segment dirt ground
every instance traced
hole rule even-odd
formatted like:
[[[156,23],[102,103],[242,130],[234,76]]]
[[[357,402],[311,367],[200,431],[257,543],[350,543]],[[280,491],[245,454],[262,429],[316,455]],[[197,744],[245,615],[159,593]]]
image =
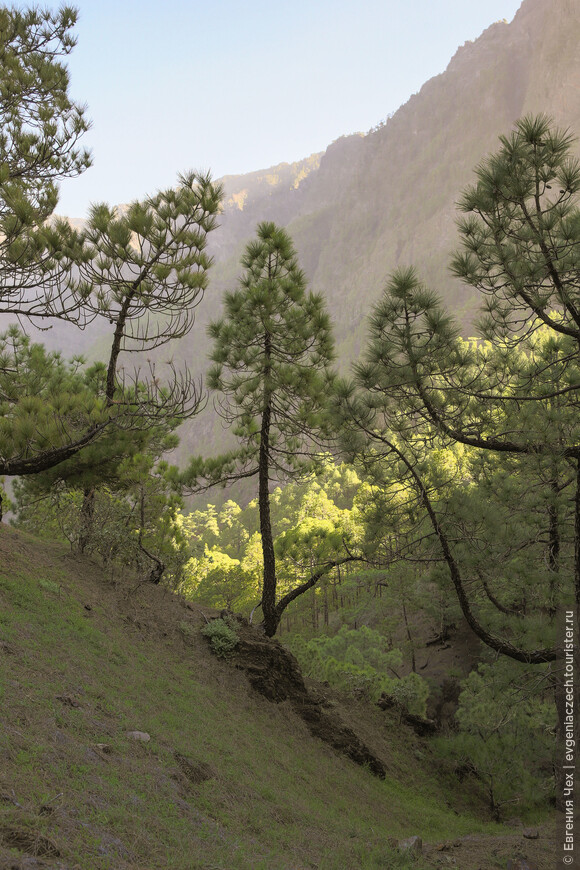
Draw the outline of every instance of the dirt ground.
[[[432,844],[424,844],[423,853],[427,865],[434,868],[456,867],[460,870],[517,870],[552,870],[556,867],[576,866],[562,864],[561,857],[564,853],[560,850],[557,835],[562,827],[557,819],[556,824],[535,826],[531,829],[520,825],[516,828],[506,827],[506,836],[469,835],[446,843]],[[537,831],[539,837],[532,839],[524,836],[525,831],[528,835]]]

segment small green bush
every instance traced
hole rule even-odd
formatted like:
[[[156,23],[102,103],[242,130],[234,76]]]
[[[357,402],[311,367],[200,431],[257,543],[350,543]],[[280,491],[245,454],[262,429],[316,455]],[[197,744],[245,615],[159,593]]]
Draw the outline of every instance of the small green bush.
[[[238,637],[236,633],[222,618],[213,620],[202,629],[202,634],[210,640],[210,645],[214,653],[218,656],[225,657],[231,653],[238,644]]]

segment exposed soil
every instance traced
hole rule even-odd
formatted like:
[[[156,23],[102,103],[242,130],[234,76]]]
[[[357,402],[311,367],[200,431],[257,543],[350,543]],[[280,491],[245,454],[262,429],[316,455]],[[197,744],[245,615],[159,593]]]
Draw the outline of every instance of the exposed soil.
[[[521,826],[503,836],[468,835],[446,843],[424,845],[423,853],[429,866],[435,868],[455,867],[459,870],[554,870],[558,849],[556,834],[556,824],[538,826],[537,830],[538,838],[528,839],[523,832],[527,829]],[[574,865],[565,865],[560,862],[561,867]]]
[[[325,742],[337,752],[362,766],[367,766],[372,773],[380,778],[384,778],[386,773],[384,764],[349,727],[345,725],[337,715],[324,711],[320,702],[307,690],[296,658],[276,640],[265,637],[263,633],[249,625],[245,620],[238,618],[235,629],[240,639],[233,658],[234,665],[245,672],[253,688],[269,700],[278,703],[289,700],[293,710],[306,724],[311,734]]]
[[[17,849],[22,852],[26,852],[34,856],[55,857],[59,857],[60,853],[56,845],[49,839],[37,833],[24,829],[20,829],[12,827],[0,827],[0,841],[3,845]]]

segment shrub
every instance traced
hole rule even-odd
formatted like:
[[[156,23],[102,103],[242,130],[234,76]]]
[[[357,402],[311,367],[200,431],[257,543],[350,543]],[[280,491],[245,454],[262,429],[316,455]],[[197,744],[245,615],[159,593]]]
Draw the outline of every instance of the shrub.
[[[222,657],[228,656],[238,644],[238,637],[233,628],[220,618],[213,620],[202,629],[202,634],[209,639],[211,648],[216,655]]]
[[[320,636],[307,641],[299,637],[292,638],[286,641],[297,659],[304,674],[315,679],[328,681],[334,687],[366,696],[372,701],[377,701],[383,694],[392,695],[404,710],[419,716],[426,716],[426,701],[429,691],[426,681],[414,673],[401,678],[389,676],[388,671],[401,666],[402,653],[398,649],[388,650],[385,637],[378,632],[365,626],[353,630],[343,626],[334,637]]]
[[[528,807],[541,803],[553,794],[555,710],[548,688],[549,684],[537,676],[537,664],[531,668],[503,658],[489,664],[482,664],[464,680],[457,713],[459,732],[451,737],[438,739],[437,746],[443,756],[453,759],[460,770],[469,764],[487,790],[490,809],[495,819],[499,820],[506,805],[518,803]],[[549,673],[546,667],[544,680]]]

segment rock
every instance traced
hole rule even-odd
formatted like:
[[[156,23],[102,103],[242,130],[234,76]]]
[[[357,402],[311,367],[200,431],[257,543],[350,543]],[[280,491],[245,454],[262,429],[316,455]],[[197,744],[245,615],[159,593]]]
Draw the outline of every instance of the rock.
[[[70,738],[64,733],[58,730],[56,730],[54,734],[54,741],[57,745],[64,746],[69,745],[71,742]]]
[[[422,839],[417,836],[413,836],[399,842],[399,847],[398,847],[401,852],[406,852],[414,855],[418,855],[422,854]]]
[[[11,794],[4,792],[0,792],[0,802],[13,804],[15,807],[22,808],[21,804],[17,801],[15,796],[14,789]]]
[[[105,857],[120,857],[126,860],[131,860],[132,857],[129,851],[121,840],[117,837],[116,837],[106,832],[101,835],[100,843],[98,847],[98,852]]]
[[[96,743],[95,745],[99,750],[105,754],[110,754],[112,750],[110,745],[109,744],[101,743]]]
[[[425,736],[433,734],[437,731],[437,724],[434,720],[412,714],[408,712],[403,712],[403,719],[415,732],[419,736]]]
[[[444,842],[439,844],[434,847],[436,851],[442,852],[446,851],[450,851],[453,847],[453,845],[452,844],[448,842]]]
[[[217,775],[217,771],[210,765],[204,762],[195,762],[175,751],[174,756],[182,772],[185,776],[192,784],[196,785],[213,778]]]
[[[537,829],[528,828],[523,830],[522,834],[524,838],[529,839],[539,839],[539,830]]]
[[[129,731],[125,733],[127,737],[134,740],[144,742],[149,742],[151,738],[147,732],[137,731]]]
[[[80,708],[81,706],[80,702],[77,699],[70,695],[60,695],[55,698],[60,701],[63,705],[68,706],[72,708]]]
[[[90,762],[98,762],[102,763],[104,759],[103,759],[101,755],[93,749],[89,747],[86,747],[84,755],[85,759]]]

